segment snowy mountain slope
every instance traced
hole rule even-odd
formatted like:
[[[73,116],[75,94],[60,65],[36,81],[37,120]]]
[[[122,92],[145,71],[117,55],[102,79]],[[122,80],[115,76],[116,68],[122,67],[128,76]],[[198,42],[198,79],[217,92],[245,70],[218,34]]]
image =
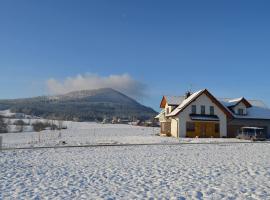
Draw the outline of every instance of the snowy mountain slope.
[[[129,97],[117,91],[110,88],[102,88],[104,89],[91,90],[77,91],[62,95],[50,96],[46,96],[22,99],[4,100],[0,100],[0,109],[10,109],[14,112],[44,117],[51,117],[63,119],[67,120],[92,121],[97,120],[101,120],[105,117],[110,118],[114,117],[129,118],[133,117],[140,118],[150,118],[156,115],[156,112],[152,109],[148,107],[142,105],[136,101]]]

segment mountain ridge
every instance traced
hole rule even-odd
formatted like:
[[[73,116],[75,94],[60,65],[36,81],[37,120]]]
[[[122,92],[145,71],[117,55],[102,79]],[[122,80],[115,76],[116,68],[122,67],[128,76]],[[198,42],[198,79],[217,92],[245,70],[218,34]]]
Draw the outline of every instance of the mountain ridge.
[[[121,118],[139,118],[148,119],[153,117],[156,113],[152,108],[145,106],[128,96],[116,90],[109,88],[100,88],[102,89],[74,91],[64,94],[49,96],[41,96],[29,98],[25,98],[5,100],[0,100],[0,109],[10,109],[14,112],[21,112],[30,115],[34,115],[47,118],[56,118],[65,120],[88,121],[101,120],[104,118],[120,117]]]

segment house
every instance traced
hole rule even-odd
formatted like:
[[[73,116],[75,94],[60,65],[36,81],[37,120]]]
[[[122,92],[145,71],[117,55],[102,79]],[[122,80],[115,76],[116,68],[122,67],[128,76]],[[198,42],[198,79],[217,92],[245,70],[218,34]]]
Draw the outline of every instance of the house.
[[[263,128],[265,136],[270,137],[270,110],[261,100],[248,100],[243,97],[234,99],[228,98],[216,98],[206,89],[192,93],[188,92],[183,96],[163,96],[160,104],[161,112],[155,117],[159,120],[162,134],[170,135],[174,137],[236,137],[242,127],[250,126]]]

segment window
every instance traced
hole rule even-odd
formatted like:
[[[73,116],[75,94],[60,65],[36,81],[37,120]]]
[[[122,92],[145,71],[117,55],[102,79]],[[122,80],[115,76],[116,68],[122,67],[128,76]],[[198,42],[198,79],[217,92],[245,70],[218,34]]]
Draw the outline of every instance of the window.
[[[187,122],[186,125],[186,131],[189,132],[194,132],[195,130],[195,123],[193,122]]]
[[[244,115],[244,110],[242,109],[238,109],[238,114],[240,115]]]
[[[219,124],[215,124],[215,133],[219,133],[219,128],[220,130]]]
[[[167,107],[166,112],[166,114],[169,114],[169,107]]]
[[[210,106],[210,115],[214,115],[214,106]]]
[[[192,105],[192,114],[196,114],[196,105]]]
[[[201,107],[201,114],[204,115],[205,115],[205,106],[203,104]]]

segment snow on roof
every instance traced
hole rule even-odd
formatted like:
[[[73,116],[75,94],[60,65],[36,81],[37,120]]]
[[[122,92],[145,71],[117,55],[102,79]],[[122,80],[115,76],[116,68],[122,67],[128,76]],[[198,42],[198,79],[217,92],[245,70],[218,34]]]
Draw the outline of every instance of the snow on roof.
[[[155,115],[155,119],[161,118],[160,117],[161,115],[165,113],[165,109],[161,110],[161,111],[156,117]]]
[[[182,110],[185,106],[202,92],[204,91],[202,90],[200,90],[192,94],[187,98],[183,100],[181,104],[169,114],[166,116],[173,116],[175,115]]]
[[[252,106],[253,107],[247,108],[247,115],[235,115],[233,112],[228,109],[233,115],[235,118],[248,119],[270,119],[270,110],[267,105],[265,105],[263,101],[259,100],[247,100]],[[182,97],[177,100],[183,99],[177,108],[173,110],[170,114],[166,115],[167,117],[176,115],[179,111],[181,111],[183,107],[184,107],[194,98],[204,90],[200,90],[198,91],[194,93],[186,99],[185,100],[183,96],[178,96],[180,97]],[[226,108],[232,105],[234,105],[236,104],[244,98],[242,97],[238,98],[218,98],[219,102],[223,104]],[[173,98],[176,99],[178,98]]]
[[[268,108],[255,106],[251,106],[253,107],[247,108],[247,115],[234,115],[235,118],[254,119],[270,119],[270,109]]]
[[[254,106],[260,107],[263,108],[269,108],[263,101],[259,100],[248,100],[251,105]]]
[[[252,106],[253,107],[247,108],[247,115],[236,115],[232,113],[233,114],[235,118],[255,119],[270,119],[270,110],[266,104],[263,101],[259,100],[247,100]],[[236,102],[242,99],[242,97],[240,98],[235,99],[225,98],[220,98],[218,99],[223,105],[227,107],[232,105],[232,102]]]
[[[251,119],[270,119],[270,109],[263,101],[259,100],[247,100],[252,106],[253,107],[247,108],[247,115],[237,115],[227,108],[229,107],[236,104],[244,98],[242,97],[238,97],[240,98],[218,98],[218,101],[225,106],[230,113],[236,118]],[[166,97],[168,104],[174,105],[178,105],[179,106],[169,114],[165,116],[173,116],[175,115],[183,109],[189,102],[203,91],[204,90],[200,90],[194,93],[186,99],[185,98],[184,96],[166,96]]]
[[[239,97],[241,98],[233,98],[235,99],[227,98],[218,98],[218,99],[221,103],[227,107],[233,106],[239,103],[243,98],[244,97]]]
[[[244,99],[244,97],[239,97],[241,98],[217,98],[224,106],[228,106],[227,107],[236,105],[237,103]],[[247,98],[247,100],[251,105],[256,104],[257,106],[257,104],[261,106],[267,107],[262,101],[258,100],[248,100]]]
[[[265,128],[253,127],[242,127],[242,129],[252,129],[263,130]]]
[[[240,98],[230,99],[227,101],[231,102],[238,102],[242,100],[244,98],[242,97],[238,97]]]
[[[166,100],[169,106],[170,105],[180,105],[185,98],[185,96],[165,96]]]

